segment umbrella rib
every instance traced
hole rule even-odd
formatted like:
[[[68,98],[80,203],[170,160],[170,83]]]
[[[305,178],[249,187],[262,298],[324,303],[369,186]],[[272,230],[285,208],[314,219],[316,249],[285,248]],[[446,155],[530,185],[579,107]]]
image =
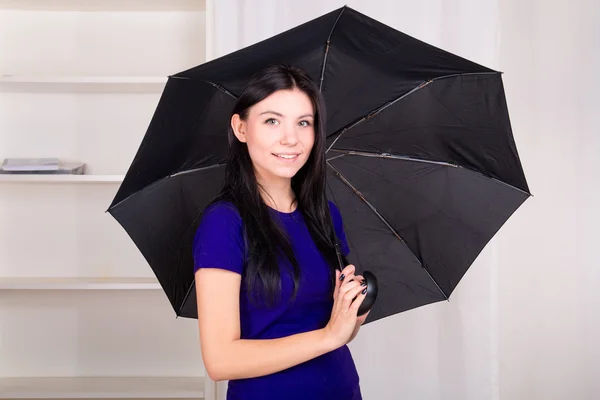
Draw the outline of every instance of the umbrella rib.
[[[341,10],[334,23],[332,27],[326,42],[326,46],[325,48],[323,64],[320,78],[319,91],[322,91],[322,88],[326,66],[331,39],[334,30],[342,14],[346,8],[346,6],[344,6]]]
[[[137,194],[163,182],[168,179],[181,175],[199,171],[212,168],[216,168],[225,166],[225,164],[214,164],[209,166],[201,167],[189,170],[186,170],[167,175],[158,179],[129,195],[110,208],[114,209],[121,204],[133,196]]]
[[[374,153],[362,151],[349,150],[335,149],[330,150],[345,155],[353,155],[369,157],[397,159],[402,160],[418,162],[433,164],[451,167],[457,168],[461,167],[459,165],[441,161],[437,161],[421,159],[414,158],[405,156],[395,155],[388,153]],[[331,158],[331,159],[338,158],[339,156]]]
[[[441,293],[442,293],[446,300],[448,300],[448,297],[436,281],[418,258],[412,251],[396,230],[389,224],[386,220],[355,186],[354,187],[342,173],[334,167],[331,163],[327,162],[329,166],[343,183],[351,189],[373,212],[387,227],[394,235],[399,240],[403,243],[414,258],[425,271],[429,277],[433,282]]]
[[[379,113],[389,107],[418,90],[423,88],[435,81],[447,78],[451,78],[463,76],[478,75],[495,75],[500,74],[497,72],[475,72],[471,73],[464,73],[447,75],[436,77],[420,83],[408,92],[377,108],[362,117],[342,128],[338,130],[339,134],[328,148],[326,152],[330,150],[345,132],[362,122],[363,122],[372,118]],[[337,132],[333,134],[334,136]]]
[[[328,148],[326,152],[330,150],[346,131],[347,131],[360,123],[370,119],[383,110],[389,107],[407,96],[431,83],[434,80],[432,80],[422,82],[418,85],[408,92],[400,96],[392,101],[385,104],[374,110],[350,124],[343,128],[340,133],[333,142]]]
[[[214,168],[222,167],[226,166],[226,163],[219,163],[211,165],[202,167],[195,168],[193,169],[180,171],[169,175],[165,178],[169,178],[184,174],[186,174],[196,172],[203,170]]]
[[[217,84],[211,81],[205,81],[209,84],[213,86],[219,90],[237,100],[239,98],[232,93],[220,85]]]
[[[232,97],[237,100],[237,96],[236,96],[232,93],[220,85],[211,81],[206,80],[203,82],[205,82],[213,86],[224,93]],[[192,80],[190,77],[176,76],[172,75],[168,77],[171,79]]]
[[[380,158],[385,158],[409,161],[440,165],[455,168],[459,168],[478,174],[484,178],[491,179],[497,182],[526,195],[533,197],[532,194],[525,191],[510,184],[493,177],[485,175],[479,171],[456,164],[441,161],[437,161],[420,159],[404,156],[395,155],[388,153],[375,153],[360,151],[336,149],[332,149],[331,152],[341,153],[341,155],[353,155]],[[340,157],[336,156],[328,159],[328,161]]]
[[[329,161],[339,158],[343,157],[347,154],[340,154],[335,156],[334,156],[330,158],[326,159],[326,161]],[[335,148],[334,151],[336,151]]]

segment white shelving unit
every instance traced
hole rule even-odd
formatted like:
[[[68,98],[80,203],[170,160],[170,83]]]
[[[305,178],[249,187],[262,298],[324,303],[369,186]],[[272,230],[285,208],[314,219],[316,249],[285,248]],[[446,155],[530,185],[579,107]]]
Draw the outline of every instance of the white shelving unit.
[[[145,259],[123,229],[106,211],[124,177],[152,117],[168,76],[207,61],[210,44],[210,0],[193,0],[0,0],[0,159],[20,157],[51,157],[86,163],[85,175],[0,174],[0,399],[89,399],[213,399],[212,381],[206,376],[200,352],[196,320],[175,318],[174,311]]]

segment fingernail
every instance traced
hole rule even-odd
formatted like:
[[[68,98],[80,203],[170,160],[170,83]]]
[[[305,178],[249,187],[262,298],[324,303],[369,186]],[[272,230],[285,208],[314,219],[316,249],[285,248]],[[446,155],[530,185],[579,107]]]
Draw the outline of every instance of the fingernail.
[[[361,282],[361,286],[367,286],[367,282],[364,280],[362,281]]]
[[[343,274],[342,273],[339,279],[341,281],[344,279],[345,275]]]
[[[362,292],[362,294],[366,294],[367,292],[367,288],[365,288]]]

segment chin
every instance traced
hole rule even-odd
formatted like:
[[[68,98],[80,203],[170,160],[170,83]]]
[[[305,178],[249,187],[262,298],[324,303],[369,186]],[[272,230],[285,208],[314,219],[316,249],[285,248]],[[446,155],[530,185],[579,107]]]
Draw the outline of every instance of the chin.
[[[274,175],[281,178],[291,178],[295,176],[299,170],[293,169],[295,170],[280,170],[273,173],[273,175]]]
[[[286,179],[290,179],[294,177],[298,172],[305,164],[307,160],[303,161],[305,162],[294,165],[287,166],[277,165],[268,165],[268,167],[263,169],[263,171],[273,178]]]
[[[276,177],[289,179],[295,176],[301,168],[300,166],[300,168],[296,166],[284,167],[278,166],[280,167],[274,168],[269,170],[269,172],[272,176],[276,176]]]

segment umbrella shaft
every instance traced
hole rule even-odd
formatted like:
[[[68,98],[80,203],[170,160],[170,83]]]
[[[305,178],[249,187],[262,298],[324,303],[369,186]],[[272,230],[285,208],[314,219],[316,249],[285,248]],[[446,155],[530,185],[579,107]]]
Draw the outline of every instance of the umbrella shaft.
[[[339,246],[340,245],[336,242],[335,246],[336,252],[337,257],[340,271],[342,271],[344,267],[343,262],[340,251]]]

